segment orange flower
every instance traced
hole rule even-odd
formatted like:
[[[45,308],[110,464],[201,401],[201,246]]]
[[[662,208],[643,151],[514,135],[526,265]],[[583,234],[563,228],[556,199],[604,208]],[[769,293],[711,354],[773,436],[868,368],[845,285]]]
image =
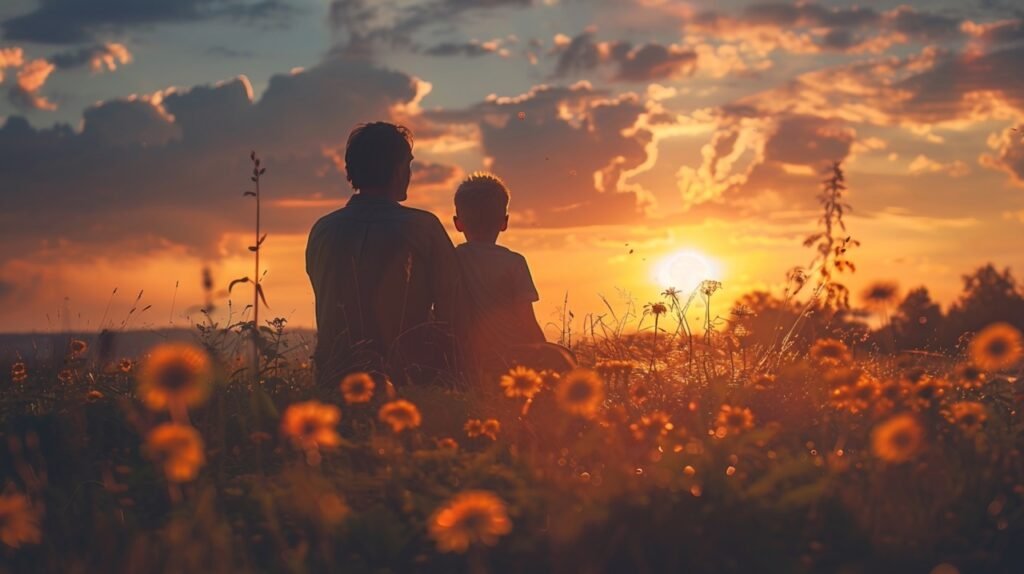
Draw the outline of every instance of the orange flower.
[[[123,373],[128,373],[132,370],[134,365],[133,361],[127,358],[122,358],[118,364],[118,369]]]
[[[972,364],[968,363],[964,363],[957,366],[955,370],[956,381],[962,389],[977,389],[982,387],[985,383],[987,378],[986,374],[983,370]]]
[[[927,408],[940,399],[945,396],[951,385],[943,379],[929,376],[926,375],[920,379],[918,383],[910,387],[909,392],[911,400],[917,408]]]
[[[899,414],[877,425],[872,432],[872,449],[876,457],[886,462],[893,463],[903,463],[915,456],[922,447],[924,438],[924,431],[917,419],[909,414]]]
[[[429,534],[435,541],[439,550],[443,552],[465,552],[471,545],[480,544],[491,546],[497,543],[498,538],[509,533],[512,529],[505,503],[492,492],[471,490],[456,495],[435,511],[429,521],[428,528]]]
[[[844,364],[850,361],[852,357],[848,348],[843,342],[836,339],[829,338],[817,340],[810,350],[810,357],[821,365],[832,366]]]
[[[138,375],[138,394],[148,407],[154,410],[164,409],[171,405],[180,406],[190,406],[201,404],[207,398],[213,378],[213,369],[207,353],[198,347],[185,343],[163,343],[152,349],[148,358],[143,364]]]
[[[484,435],[483,425],[483,421],[479,419],[468,419],[464,425],[464,429],[469,438],[475,438]]]
[[[57,378],[59,382],[66,384],[71,383],[74,379],[74,371],[67,368],[65,368],[58,372]]]
[[[204,444],[201,435],[192,426],[174,423],[164,423],[154,428],[147,436],[146,443],[150,455],[162,464],[167,479],[172,482],[187,482],[195,479],[198,474],[199,468],[205,464]]]
[[[37,544],[41,541],[40,518],[40,511],[33,506],[27,497],[17,492],[10,491],[0,494],[0,542],[11,548],[18,548],[24,544]]]
[[[87,342],[77,339],[72,339],[69,346],[70,354],[74,356],[80,355],[86,352],[88,348]]]
[[[971,435],[976,433],[980,430],[987,419],[987,412],[985,406],[979,402],[971,401],[961,401],[952,404],[944,414],[946,418],[950,423],[958,425],[966,434]]]
[[[319,447],[330,448],[338,446],[341,442],[341,437],[336,431],[336,427],[341,419],[341,412],[336,406],[315,401],[308,401],[291,404],[285,411],[281,420],[281,433],[291,439],[296,447],[308,451],[314,450]]]
[[[561,374],[554,370],[547,369],[540,371],[539,376],[541,379],[543,388],[554,388],[561,378]]]
[[[484,421],[481,426],[481,434],[488,437],[492,440],[497,440],[497,437],[501,429],[501,423],[496,419],[491,418]]]
[[[541,390],[543,382],[539,374],[534,370],[521,366],[517,366],[501,377],[500,384],[504,389],[505,395],[510,398],[515,398],[519,397],[529,399],[535,395]]]
[[[833,391],[833,406],[838,409],[845,410],[855,414],[865,410],[874,404],[879,394],[879,387],[877,381],[873,378],[867,375],[862,375],[860,379],[855,385],[849,386],[841,387]]]
[[[642,415],[639,421],[631,424],[629,428],[634,437],[638,441],[653,441],[665,436],[675,427],[671,422],[669,415],[661,411],[655,411],[649,414]]]
[[[1024,353],[1024,344],[1020,331],[1006,323],[995,323],[985,328],[971,340],[969,350],[972,360],[977,366],[986,371],[993,372],[1007,369],[1014,366],[1021,358]]]
[[[361,372],[349,374],[345,377],[341,383],[340,389],[347,404],[363,403],[367,403],[372,399],[375,386],[373,379],[366,373]]]
[[[446,450],[457,451],[459,447],[458,442],[454,438],[448,437],[444,437],[446,438],[438,439],[436,442],[438,449],[442,450]]]
[[[380,420],[390,425],[393,432],[397,433],[407,429],[412,429],[420,426],[421,422],[421,415],[415,404],[403,399],[399,399],[385,404],[381,408],[378,414]]]
[[[723,404],[717,417],[717,422],[719,433],[726,432],[736,433],[753,428],[754,424],[754,416],[749,408],[731,406],[726,404]]]
[[[577,368],[562,377],[556,389],[556,399],[561,408],[571,414],[587,418],[593,418],[604,399],[603,381],[595,372],[588,369]]]
[[[18,361],[13,363],[11,367],[11,377],[14,382],[20,382],[24,381],[27,377],[27,370],[25,365],[22,361]]]

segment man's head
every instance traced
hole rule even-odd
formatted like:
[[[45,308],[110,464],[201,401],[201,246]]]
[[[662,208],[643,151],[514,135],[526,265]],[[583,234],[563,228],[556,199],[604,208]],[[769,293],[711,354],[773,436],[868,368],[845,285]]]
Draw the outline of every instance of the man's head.
[[[363,194],[379,195],[397,201],[404,201],[407,197],[407,191],[411,175],[412,148],[413,140],[411,132],[405,127],[385,122],[374,122],[357,126],[349,136],[345,153],[346,175],[353,188]]]
[[[510,197],[508,189],[502,180],[492,174],[481,172],[475,172],[465,179],[459,186],[455,194],[456,214],[454,220],[457,230],[464,233],[468,240],[495,241],[499,233],[507,229],[508,221],[508,208]]]

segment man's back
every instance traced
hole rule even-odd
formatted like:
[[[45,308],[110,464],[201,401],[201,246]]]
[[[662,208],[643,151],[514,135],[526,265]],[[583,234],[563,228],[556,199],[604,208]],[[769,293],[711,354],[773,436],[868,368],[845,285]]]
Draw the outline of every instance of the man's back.
[[[411,329],[433,321],[449,324],[458,276],[452,243],[437,218],[428,212],[404,207],[391,200],[357,194],[342,208],[320,219],[311,230],[306,253],[306,266],[315,294],[318,337],[315,355],[320,381],[333,381],[344,372],[356,369],[382,369],[388,364],[397,340]]]

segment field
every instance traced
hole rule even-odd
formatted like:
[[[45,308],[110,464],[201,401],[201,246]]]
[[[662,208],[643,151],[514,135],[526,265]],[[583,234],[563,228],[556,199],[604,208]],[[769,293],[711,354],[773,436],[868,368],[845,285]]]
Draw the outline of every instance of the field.
[[[328,389],[314,386],[304,347],[265,347],[262,375],[256,383],[230,353],[242,332],[207,326],[192,343],[159,343],[140,357],[100,361],[94,344],[71,338],[65,358],[14,361],[0,394],[4,493],[0,501],[1,571],[14,572],[455,572],[838,572],[1013,572],[1024,563],[1024,465],[1018,449],[1024,428],[1018,409],[1020,332],[998,323],[973,336],[957,353],[890,353],[825,337],[771,356],[763,347],[739,348],[726,332],[690,340],[684,328],[598,333],[572,345],[585,368],[562,374],[519,369],[463,390],[397,386],[359,373]],[[636,318],[664,323],[682,306],[671,295]],[[280,323],[263,334],[271,341],[285,329]]]

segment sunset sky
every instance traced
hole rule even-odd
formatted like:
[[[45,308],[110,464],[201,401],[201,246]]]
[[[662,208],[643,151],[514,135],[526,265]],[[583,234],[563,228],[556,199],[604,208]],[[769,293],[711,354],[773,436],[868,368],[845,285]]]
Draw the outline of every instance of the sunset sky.
[[[490,168],[512,188],[512,225],[500,241],[527,256],[542,298],[536,309],[543,325],[567,296],[578,318],[631,295],[640,305],[658,297],[657,262],[678,251],[701,253],[718,267],[724,315],[729,301],[753,289],[780,290],[786,271],[811,259],[801,239],[815,228],[822,171],[835,159],[845,162],[853,211],[846,224],[863,246],[850,254],[859,271],[847,281],[855,294],[874,280],[896,280],[904,290],[926,283],[944,305],[960,292],[960,275],[988,261],[1024,274],[1024,133],[1024,10],[1002,0],[813,2],[614,0],[3,0],[0,17],[0,331],[96,329],[104,315],[120,325],[140,290],[147,309],[130,327],[187,326],[202,302],[201,269],[209,265],[218,289],[251,272],[253,201],[248,197],[248,152],[254,148],[265,160],[266,289],[272,316],[284,316],[295,326],[313,326],[313,301],[302,259],[308,230],[316,218],[342,205],[351,193],[343,172],[344,139],[356,123],[381,119],[403,123],[415,131],[415,169],[408,205],[433,211],[450,229],[454,186],[470,171]],[[236,312],[250,299],[247,291],[234,295]]]

